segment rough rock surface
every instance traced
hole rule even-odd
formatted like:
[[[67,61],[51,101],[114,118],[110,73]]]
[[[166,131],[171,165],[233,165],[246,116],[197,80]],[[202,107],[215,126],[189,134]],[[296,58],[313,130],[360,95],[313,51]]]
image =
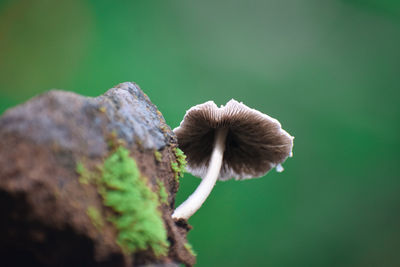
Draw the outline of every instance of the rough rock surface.
[[[171,219],[178,183],[175,179],[170,163],[176,159],[172,149],[177,146],[175,136],[158,110],[135,83],[123,83],[96,98],[84,97],[73,93],[61,91],[50,91],[5,112],[0,120],[0,266],[140,266],[150,264],[157,266],[175,266],[175,263],[194,264],[196,258],[185,248],[187,228],[181,227]],[[111,223],[107,221],[101,232],[97,230],[87,213],[88,207],[94,207],[106,213],[102,198],[94,186],[81,184],[76,169],[77,164],[82,161],[89,166],[95,166],[103,161],[110,153],[110,143],[116,140],[122,141],[135,160],[139,169],[149,180],[149,186],[156,192],[157,178],[163,182],[168,193],[168,203],[160,206],[170,245],[168,256],[156,257],[149,251],[139,251],[132,255],[125,255],[116,243],[116,231]],[[155,150],[162,154],[162,161],[155,159]]]

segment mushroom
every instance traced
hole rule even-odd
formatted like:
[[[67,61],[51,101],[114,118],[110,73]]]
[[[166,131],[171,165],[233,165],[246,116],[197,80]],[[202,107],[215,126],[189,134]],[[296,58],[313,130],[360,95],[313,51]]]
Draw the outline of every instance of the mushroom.
[[[293,137],[283,130],[277,120],[232,99],[226,105],[218,108],[212,100],[193,107],[187,111],[181,124],[173,131],[177,135],[179,148],[187,155],[187,171],[198,177],[202,177],[202,181],[193,194],[175,210],[172,217],[176,219],[187,219],[199,209],[209,195],[217,180],[228,180],[232,178],[239,180],[262,176],[275,166],[278,172],[283,170],[281,165],[287,158],[292,156]]]

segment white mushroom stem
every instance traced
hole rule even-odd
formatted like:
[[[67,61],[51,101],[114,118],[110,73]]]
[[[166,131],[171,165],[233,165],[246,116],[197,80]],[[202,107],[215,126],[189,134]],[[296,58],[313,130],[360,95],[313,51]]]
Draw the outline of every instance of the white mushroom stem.
[[[173,218],[178,219],[188,219],[200,208],[211,192],[218,178],[222,164],[223,156],[225,148],[225,143],[228,129],[224,128],[216,129],[213,151],[211,157],[206,175],[202,180],[200,184],[192,194],[176,209],[172,215]]]

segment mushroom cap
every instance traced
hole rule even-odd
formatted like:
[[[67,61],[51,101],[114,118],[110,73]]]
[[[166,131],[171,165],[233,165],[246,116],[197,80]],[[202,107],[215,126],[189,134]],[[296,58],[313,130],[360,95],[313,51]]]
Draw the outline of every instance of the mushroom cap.
[[[281,167],[276,170],[283,170],[280,165],[288,157],[292,157],[293,137],[281,128],[281,124],[275,119],[232,99],[226,105],[218,108],[212,100],[205,103],[194,106],[187,111],[179,127],[175,128],[174,131],[177,136],[180,149],[186,154],[188,163],[187,170],[194,175],[200,177],[204,177],[207,171],[213,148],[215,131],[220,128],[228,128],[226,143],[221,170],[218,179],[223,180],[234,178],[238,180],[249,178],[253,178],[262,176],[272,168],[277,167]]]

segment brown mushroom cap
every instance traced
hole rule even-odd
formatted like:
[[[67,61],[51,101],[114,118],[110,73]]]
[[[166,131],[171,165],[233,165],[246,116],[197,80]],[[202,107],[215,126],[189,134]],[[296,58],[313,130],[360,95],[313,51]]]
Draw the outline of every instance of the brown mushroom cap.
[[[179,147],[183,150],[187,157],[188,167],[188,171],[194,175],[200,177],[204,177],[209,163],[213,148],[215,132],[217,128],[228,128],[225,151],[223,157],[223,161],[220,173],[218,179],[223,180],[234,178],[238,180],[242,179],[258,177],[262,176],[272,168],[285,161],[287,157],[291,156],[293,144],[293,137],[281,128],[280,124],[277,120],[232,99],[226,105],[218,108],[212,100],[193,107],[187,111],[181,124],[174,131],[178,138]]]

